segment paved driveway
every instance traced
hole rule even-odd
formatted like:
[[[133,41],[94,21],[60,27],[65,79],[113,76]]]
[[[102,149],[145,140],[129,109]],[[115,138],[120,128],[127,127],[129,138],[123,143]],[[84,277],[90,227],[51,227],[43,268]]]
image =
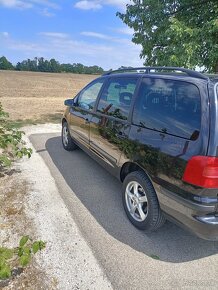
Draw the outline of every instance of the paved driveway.
[[[202,240],[194,236],[168,221],[158,232],[147,234],[134,228],[125,215],[122,204],[121,193],[121,184],[113,177],[80,149],[72,152],[63,151],[60,137],[56,134],[37,134],[31,136],[30,140],[49,168],[56,182],[61,195],[70,212],[99,262],[115,289],[218,289],[218,242],[210,242]]]

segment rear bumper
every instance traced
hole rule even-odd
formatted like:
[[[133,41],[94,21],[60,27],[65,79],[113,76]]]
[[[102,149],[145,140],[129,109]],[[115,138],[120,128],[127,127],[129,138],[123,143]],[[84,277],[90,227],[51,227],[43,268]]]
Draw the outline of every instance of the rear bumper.
[[[170,220],[175,222],[184,228],[188,230],[201,238],[208,240],[217,241],[218,239],[218,213],[216,213],[217,209],[217,204],[202,204],[191,201],[178,196],[171,192],[165,189],[161,188],[161,192],[158,195],[159,200],[161,209],[165,212],[167,218]]]

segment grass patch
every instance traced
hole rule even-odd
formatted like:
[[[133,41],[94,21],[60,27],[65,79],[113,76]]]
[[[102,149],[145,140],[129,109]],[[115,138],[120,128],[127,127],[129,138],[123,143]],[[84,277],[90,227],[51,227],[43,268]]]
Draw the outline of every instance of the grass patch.
[[[63,115],[64,114],[58,113],[54,114],[43,115],[39,118],[35,119],[19,119],[11,122],[11,124],[14,128],[18,128],[18,129],[25,126],[41,124],[49,123],[53,123],[56,124],[61,123],[61,119]]]
[[[25,126],[30,125],[37,125],[37,122],[35,120],[29,119],[24,119],[26,120],[17,119],[19,120],[12,121],[11,124],[13,127],[18,129]]]

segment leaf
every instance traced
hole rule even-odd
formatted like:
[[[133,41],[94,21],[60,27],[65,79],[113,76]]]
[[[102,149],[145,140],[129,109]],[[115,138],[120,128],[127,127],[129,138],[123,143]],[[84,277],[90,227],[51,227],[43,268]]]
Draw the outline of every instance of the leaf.
[[[34,254],[38,252],[40,249],[40,245],[38,241],[37,241],[35,242],[34,242],[32,246],[33,252]]]
[[[0,158],[0,164],[1,162],[4,166],[9,167],[11,164],[11,160],[5,155],[1,155]]]
[[[5,266],[1,267],[0,272],[0,279],[6,279],[10,277],[11,275],[11,270],[9,266],[10,265],[5,264],[3,265]]]
[[[4,248],[0,248],[0,259],[2,257],[6,259],[11,259],[12,258],[14,253],[13,249]]]
[[[23,236],[20,241],[19,243],[20,247],[23,247],[27,242],[29,240],[29,236]]]
[[[23,252],[24,252],[22,247],[19,247],[17,250],[17,254],[20,258],[23,254]]]
[[[27,254],[23,255],[22,255],[19,260],[21,266],[25,267],[29,262],[30,262],[31,258],[30,254],[27,255]]]
[[[20,151],[19,150],[16,154],[16,155],[18,158],[22,158],[23,157],[23,153]]]
[[[6,259],[2,256],[0,256],[0,269],[3,267],[6,261]]]
[[[40,250],[44,249],[46,247],[46,243],[40,240],[39,243]]]
[[[30,247],[23,247],[23,253],[28,255],[31,254],[31,250]]]

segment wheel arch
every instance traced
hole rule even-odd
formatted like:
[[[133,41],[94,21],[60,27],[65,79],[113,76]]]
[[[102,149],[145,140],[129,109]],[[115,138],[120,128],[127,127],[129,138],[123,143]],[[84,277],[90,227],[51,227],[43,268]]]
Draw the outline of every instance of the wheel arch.
[[[151,179],[148,173],[140,166],[137,163],[133,162],[129,161],[129,162],[124,163],[120,171],[120,178],[121,182],[123,182],[126,176],[130,173],[136,171],[140,171],[144,173],[149,179],[151,182]]]
[[[65,117],[63,117],[62,120],[62,125],[66,122],[67,124],[67,121]]]

